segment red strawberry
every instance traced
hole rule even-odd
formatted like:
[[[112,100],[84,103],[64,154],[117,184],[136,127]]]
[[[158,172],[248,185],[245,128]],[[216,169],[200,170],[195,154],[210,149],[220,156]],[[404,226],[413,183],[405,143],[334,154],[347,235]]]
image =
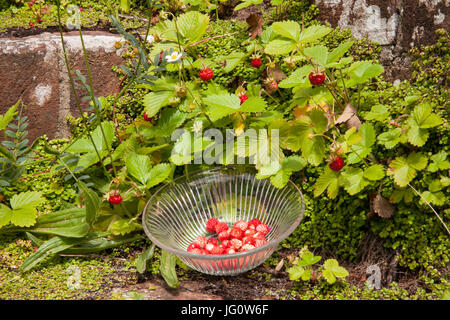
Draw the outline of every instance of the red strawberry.
[[[235,223],[233,227],[236,228],[238,228],[242,230],[243,231],[245,231],[248,227],[248,223],[246,221],[242,220],[240,220]]]
[[[151,121],[152,119],[152,117],[149,117],[144,111],[143,116],[144,120],[147,121]]]
[[[224,248],[228,248],[230,245],[230,240],[224,240],[220,245]]]
[[[226,254],[235,254],[236,252],[236,250],[232,248],[228,248],[226,251]]]
[[[240,252],[243,252],[254,249],[255,247],[254,245],[250,244],[246,244],[242,246],[240,250]]]
[[[218,244],[218,240],[215,238],[211,238],[207,240],[207,243],[210,243],[217,246]]]
[[[269,227],[265,224],[260,224],[256,227],[256,231],[259,233],[264,234],[262,235],[267,235],[269,232]]]
[[[233,248],[235,250],[239,250],[242,246],[242,241],[238,239],[233,239],[231,240],[230,241],[230,248]]]
[[[249,244],[254,245],[255,243],[255,239],[252,237],[244,237],[242,240],[244,245],[247,244]]]
[[[190,252],[194,249],[201,249],[197,243],[192,243],[187,247],[187,251]]]
[[[200,74],[199,74],[201,79],[206,82],[212,79],[214,75],[213,71],[208,67],[203,67],[200,72]]]
[[[248,222],[248,228],[251,229],[255,230],[257,225],[261,224],[262,222],[258,219],[253,219]]]
[[[326,76],[325,75],[322,71],[312,71],[309,75],[309,79],[311,84],[314,86],[322,85],[325,81]]]
[[[203,249],[195,248],[190,251],[189,252],[193,254],[197,254],[199,255],[204,254],[203,251]]]
[[[219,234],[224,231],[227,231],[229,228],[227,224],[223,222],[220,222],[216,224],[215,231]]]
[[[259,232],[257,232],[257,233],[253,235],[253,238],[256,240],[265,240],[265,235],[263,233]]]
[[[219,255],[223,254],[225,250],[223,250],[225,249],[219,246],[214,246],[214,248],[209,252],[213,255]]]
[[[33,28],[34,26],[34,25],[30,20],[29,25],[29,26]]]
[[[200,249],[202,250],[201,254],[204,255],[209,255],[210,253],[205,249]]]
[[[161,51],[160,54],[159,58],[161,62],[163,59],[163,55],[164,51]]]
[[[206,224],[206,229],[207,231],[212,233],[215,232],[216,225],[219,223],[219,220],[215,218],[212,218],[208,220]]]
[[[250,226],[249,229],[248,229],[244,232],[244,236],[248,236],[251,237],[255,235],[256,233],[257,232],[253,229],[250,229]]]
[[[220,233],[219,232],[218,239],[218,240],[223,242],[228,240],[230,236],[229,232],[228,231],[224,231]]]
[[[211,252],[216,245],[215,245],[212,243],[207,243],[205,247],[205,249],[209,252]]]
[[[119,194],[114,194],[109,196],[109,202],[114,205],[118,205],[122,203],[123,199],[121,195]]]
[[[262,239],[263,240],[259,239],[257,240],[255,240],[254,246],[256,247],[260,247],[266,244],[267,242],[266,240]]]
[[[200,248],[204,249],[207,243],[207,238],[203,236],[199,236],[195,239],[194,243],[196,243]]]
[[[239,96],[240,100],[240,104],[243,104],[247,99],[248,101],[248,96],[245,94],[243,94]]]
[[[244,235],[244,231],[242,229],[234,227],[235,228],[231,229],[230,233],[230,237],[233,239],[242,239],[243,235]]]
[[[262,65],[262,61],[261,58],[253,58],[252,60],[251,58],[251,63],[252,67],[257,68],[258,68]]]
[[[333,161],[329,163],[329,167],[334,171],[338,172],[345,166],[345,162],[344,161],[341,157],[337,156],[336,156]]]

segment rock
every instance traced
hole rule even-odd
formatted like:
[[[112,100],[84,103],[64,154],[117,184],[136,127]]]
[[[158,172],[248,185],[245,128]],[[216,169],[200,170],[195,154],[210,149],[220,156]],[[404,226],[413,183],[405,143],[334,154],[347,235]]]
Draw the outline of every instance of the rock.
[[[315,0],[316,5],[320,8],[319,19],[323,22],[328,22],[334,27],[351,28],[352,35],[358,38],[365,37],[372,41],[378,42],[382,46],[381,61],[386,66],[386,76],[392,80],[397,79],[406,79],[410,77],[408,50],[414,46],[434,44],[437,39],[435,30],[442,28],[449,30],[450,19],[445,19],[449,14],[450,1],[446,0]]]
[[[70,137],[70,131],[66,121],[68,115],[78,116],[79,112],[71,88],[62,52],[62,48],[59,33],[44,33],[39,35],[21,38],[0,38],[0,81],[2,85],[0,89],[0,115],[21,98],[26,108],[24,114],[28,116],[30,121],[29,132],[30,141],[44,134],[51,138]],[[100,96],[111,94],[117,91],[118,79],[111,69],[112,65],[119,65],[123,62],[121,57],[116,53],[114,46],[115,42],[123,38],[120,36],[102,32],[88,32],[83,32],[83,37],[90,65],[95,95]],[[87,74],[80,40],[78,32],[70,32],[64,35],[66,46],[72,70],[78,69],[87,79]],[[87,95],[83,90],[77,90],[77,94],[81,97]],[[89,102],[83,102],[84,111]]]

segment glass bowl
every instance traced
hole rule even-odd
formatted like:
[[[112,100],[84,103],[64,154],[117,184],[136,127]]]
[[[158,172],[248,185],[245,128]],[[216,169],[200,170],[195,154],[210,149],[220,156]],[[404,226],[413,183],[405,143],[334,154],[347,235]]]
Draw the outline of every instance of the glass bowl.
[[[148,200],[143,215],[143,225],[145,232],[152,242],[162,249],[174,254],[190,267],[200,272],[213,275],[236,275],[252,269],[264,262],[273,252],[279,243],[290,235],[302,220],[305,206],[303,196],[298,187],[291,181],[282,189],[275,188],[268,179],[257,179],[254,168],[247,166],[231,166],[194,173],[178,178],[163,186]],[[187,248],[198,236],[213,237],[205,228],[206,223],[211,217],[215,217],[222,222],[226,222],[231,228],[236,221],[243,220],[247,221],[257,218],[269,226],[270,231],[266,236],[267,244],[248,251],[233,254],[215,255],[200,255],[187,252]]]

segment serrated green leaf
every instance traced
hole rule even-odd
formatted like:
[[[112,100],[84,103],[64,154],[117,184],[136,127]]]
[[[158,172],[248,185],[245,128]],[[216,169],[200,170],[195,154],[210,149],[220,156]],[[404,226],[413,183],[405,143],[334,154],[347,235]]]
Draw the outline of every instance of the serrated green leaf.
[[[348,41],[341,44],[335,49],[331,52],[329,53],[328,57],[327,64],[333,63],[337,61],[350,49],[354,42],[352,41]]]
[[[328,283],[333,284],[336,280],[336,278],[344,278],[348,276],[349,274],[347,270],[339,265],[338,261],[334,259],[327,259],[324,263],[323,268],[324,268],[323,272],[323,276],[324,276]]]
[[[362,169],[358,168],[351,167],[346,169],[346,171],[342,173],[341,180],[342,178],[342,184],[344,188],[350,195],[354,195],[358,193],[364,189],[369,183],[364,177],[364,173]]]
[[[321,25],[314,25],[304,29],[300,34],[299,43],[304,44],[312,42],[321,38],[328,34],[331,30],[331,28]]]
[[[361,161],[372,151],[372,147],[375,142],[376,135],[375,131],[373,127],[370,123],[363,123],[358,132],[362,135],[362,140],[358,143],[351,146],[351,154],[350,152],[347,159],[350,164],[357,163]]]
[[[296,42],[290,39],[281,39],[277,38],[269,42],[265,48],[265,52],[270,55],[278,55],[287,54],[294,50],[297,46]]]
[[[423,103],[416,106],[411,114],[408,120],[409,128],[407,134],[408,141],[412,144],[416,146],[423,146],[426,142],[428,140],[429,134],[427,129],[432,128],[438,126],[442,124],[442,119],[437,115],[432,113],[432,109],[431,104]]]
[[[175,96],[175,92],[173,91],[157,91],[155,92],[151,92],[144,96],[143,100],[144,110],[148,117],[154,117],[161,109],[161,108],[170,104],[169,99],[170,98]]]
[[[274,32],[281,36],[285,38],[287,38],[295,42],[299,42],[300,32],[300,26],[297,22],[293,21],[283,21],[279,22],[275,22],[272,24],[272,28]]]
[[[253,96],[255,97],[250,97],[240,106],[239,110],[242,112],[262,112],[266,110],[267,105],[266,101],[262,98]]]
[[[30,206],[36,206],[45,200],[42,198],[42,194],[39,192],[31,191],[27,191],[29,192],[22,192],[13,196],[10,201],[11,206],[12,210],[19,209]]]
[[[21,102],[21,100],[18,100],[16,104],[12,106],[2,115],[0,115],[0,131],[4,130],[12,120],[14,117],[16,113],[16,111],[18,107]]]
[[[129,153],[125,160],[127,171],[129,174],[143,185],[146,185],[148,180],[150,176],[151,165],[150,158],[145,155],[140,155],[133,152]]]
[[[446,170],[450,169],[450,163],[447,159],[447,152],[443,151],[442,151],[430,157],[431,162],[428,167],[428,171],[432,172],[436,172],[440,170]]]
[[[314,62],[321,66],[325,66],[327,64],[328,56],[328,49],[326,46],[322,45],[316,45],[318,46],[309,47],[304,49],[304,55],[312,59],[313,59]]]
[[[298,265],[306,267],[306,266],[310,266],[315,264],[316,263],[321,260],[321,256],[316,256],[312,253],[310,252],[306,252],[300,257],[303,258],[299,261]]]
[[[364,178],[365,178],[372,181],[376,181],[382,179],[385,175],[385,171],[382,165],[378,164],[374,164],[376,165],[373,165],[364,170]]]
[[[394,148],[397,144],[401,142],[402,130],[399,128],[395,128],[390,130],[379,135],[377,138],[380,144],[384,144],[385,148],[390,149]]]
[[[289,278],[292,282],[301,278],[305,271],[305,270],[303,267],[299,266],[294,266],[289,268],[288,267],[287,271],[289,275]]]
[[[176,23],[177,23],[176,27],[182,37],[182,41],[184,45],[188,45],[200,40],[203,35],[206,31],[208,27],[209,23],[209,16],[201,13],[197,11],[189,11],[177,17]]]
[[[0,228],[9,224],[11,220],[12,214],[12,210],[8,207],[5,205],[0,203]]]
[[[389,113],[388,108],[384,105],[374,105],[373,107],[372,105],[371,111],[366,114],[365,119],[368,120],[384,121],[389,115]]]
[[[389,169],[387,173],[394,176],[394,181],[398,186],[403,187],[407,186],[410,181],[414,178],[416,174],[416,170],[421,170],[425,168],[427,164],[428,159],[420,153],[411,153],[406,160],[404,157],[398,157],[392,161]]]
[[[324,112],[322,108],[314,108],[309,114],[309,116],[311,120],[311,124],[313,128],[313,131],[317,134],[322,134],[327,130],[328,124],[328,118],[326,117]]]
[[[161,163],[156,165],[150,170],[149,177],[147,184],[147,188],[150,188],[162,182],[167,179],[172,172],[172,167],[170,164],[166,163]]]
[[[139,229],[140,225],[134,222],[132,222],[128,219],[119,219],[115,221],[109,226],[108,232],[109,231],[114,235],[125,235],[130,233],[138,229]]]
[[[337,195],[339,187],[339,173],[332,170],[327,166],[326,166],[323,173],[319,177],[316,181],[314,188],[314,197],[318,197],[320,195],[326,190],[329,197],[333,200]]]
[[[297,69],[293,72],[286,78],[282,80],[279,84],[280,89],[281,88],[292,88],[298,86],[309,86],[311,85],[308,79],[308,76],[310,73],[314,68],[312,65],[306,65]]]

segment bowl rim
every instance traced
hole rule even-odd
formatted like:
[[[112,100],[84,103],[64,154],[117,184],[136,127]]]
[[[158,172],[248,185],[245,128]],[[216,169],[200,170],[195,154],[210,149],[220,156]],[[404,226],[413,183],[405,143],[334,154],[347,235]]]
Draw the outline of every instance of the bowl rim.
[[[197,170],[185,175],[176,178],[171,181],[166,183],[157,189],[147,202],[143,210],[142,219],[142,225],[145,233],[152,242],[161,249],[169,252],[179,257],[194,259],[211,260],[224,260],[244,257],[253,254],[257,253],[271,247],[274,247],[287,238],[298,226],[304,216],[305,206],[305,202],[303,194],[298,186],[291,180],[287,181],[298,193],[301,199],[301,213],[290,227],[276,239],[272,239],[264,245],[251,250],[232,254],[212,255],[195,254],[170,247],[161,242],[151,234],[144,222],[146,217],[147,209],[152,199],[160,193],[165,188],[177,181],[177,180],[188,179],[192,176],[204,173],[218,171],[225,169],[232,169],[236,170],[238,166],[243,167],[255,167],[250,165],[226,165],[204,170]]]

